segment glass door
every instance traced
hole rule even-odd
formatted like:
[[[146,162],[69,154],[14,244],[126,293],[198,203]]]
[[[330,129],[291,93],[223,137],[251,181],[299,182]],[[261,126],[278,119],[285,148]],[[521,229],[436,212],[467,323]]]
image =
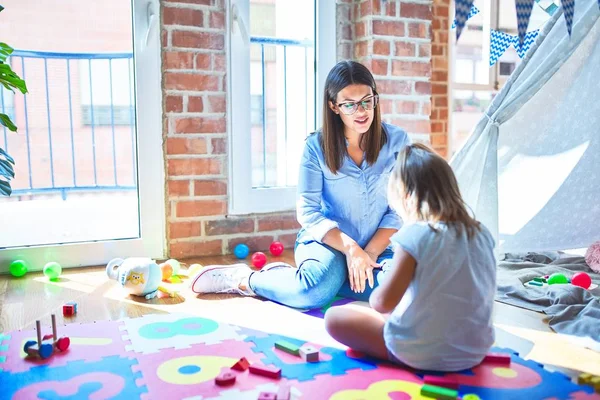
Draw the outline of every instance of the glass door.
[[[113,257],[141,256],[162,257],[166,248],[162,141],[159,4],[157,0],[108,1],[72,0],[56,2],[41,2],[34,0],[9,1],[0,15],[0,39],[15,49],[7,61],[27,84],[28,93],[24,95],[3,89],[0,93],[1,112],[8,115],[19,129],[15,132],[0,128],[0,145],[15,161],[15,178],[11,181],[12,191],[10,197],[0,196],[0,272],[6,272],[14,259],[24,259],[32,270],[41,270],[46,262],[57,261],[64,267],[103,264]]]

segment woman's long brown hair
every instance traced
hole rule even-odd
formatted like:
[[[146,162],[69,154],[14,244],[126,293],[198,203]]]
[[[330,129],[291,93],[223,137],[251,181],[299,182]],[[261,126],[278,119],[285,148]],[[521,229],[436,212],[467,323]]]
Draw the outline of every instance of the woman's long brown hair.
[[[341,61],[328,74],[325,84],[323,103],[323,119],[321,143],[327,166],[335,175],[340,168],[347,153],[343,122],[340,116],[331,110],[329,103],[337,104],[337,94],[346,87],[355,84],[365,85],[373,89],[373,94],[377,94],[375,81],[370,71],[362,64],[352,61]],[[380,151],[387,141],[387,137],[382,128],[380,110],[378,106],[374,108],[374,116],[371,126],[368,131],[363,134],[360,141],[360,148],[365,152],[367,163],[371,165],[377,160]]]
[[[400,197],[405,196],[413,200],[417,215],[421,220],[431,222],[444,222],[450,225],[454,225],[459,232],[465,228],[470,239],[480,227],[480,223],[471,216],[461,195],[456,177],[449,164],[441,157],[424,144],[416,143],[408,146],[399,153],[395,167],[390,177],[389,186],[389,200],[392,205],[404,200]]]

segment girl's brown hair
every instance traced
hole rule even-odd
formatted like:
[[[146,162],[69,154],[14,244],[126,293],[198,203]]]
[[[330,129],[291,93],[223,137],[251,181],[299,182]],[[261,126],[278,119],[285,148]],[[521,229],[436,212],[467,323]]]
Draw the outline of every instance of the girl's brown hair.
[[[355,84],[365,85],[371,88],[374,95],[377,95],[376,84],[371,72],[362,64],[352,61],[342,61],[335,65],[326,78],[323,102],[323,119],[321,143],[327,166],[335,175],[340,168],[347,153],[344,131],[344,124],[340,116],[330,108],[329,103],[337,104],[337,94],[346,87]],[[368,131],[361,136],[360,147],[366,154],[366,160],[371,166],[377,159],[380,151],[387,141],[387,137],[381,126],[381,117],[379,107],[375,107],[373,121]]]
[[[454,225],[460,233],[465,228],[470,239],[480,227],[480,223],[473,218],[467,210],[467,206],[460,193],[457,180],[450,166],[447,162],[428,147],[419,143],[407,145],[397,157],[397,161],[390,177],[388,191],[389,200],[391,205],[398,204],[406,199],[413,202],[419,219],[430,222],[444,222],[450,225]]]

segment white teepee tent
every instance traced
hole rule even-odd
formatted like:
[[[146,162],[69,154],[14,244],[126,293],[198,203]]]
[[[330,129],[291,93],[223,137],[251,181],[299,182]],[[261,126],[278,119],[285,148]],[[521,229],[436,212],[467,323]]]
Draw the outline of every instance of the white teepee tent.
[[[576,0],[572,34],[568,35],[562,9],[556,12],[540,32],[537,40],[504,87],[496,97],[464,146],[451,161],[465,199],[476,215],[496,236],[499,253],[583,248],[600,239],[600,13],[598,0]]]

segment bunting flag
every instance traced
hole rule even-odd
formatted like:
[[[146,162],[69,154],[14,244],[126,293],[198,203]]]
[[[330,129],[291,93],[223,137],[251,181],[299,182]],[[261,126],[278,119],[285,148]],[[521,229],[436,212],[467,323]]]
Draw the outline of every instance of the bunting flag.
[[[535,0],[539,7],[548,14],[548,15],[553,16],[554,14],[559,8],[554,2],[551,2],[545,9],[544,7],[541,3],[542,0]]]
[[[490,67],[494,65],[497,61],[514,42],[517,37],[500,31],[494,30],[490,30],[490,58],[489,63]]]
[[[565,19],[567,26],[567,30],[570,37],[572,30],[572,25],[574,13],[575,0],[561,0],[561,4],[563,9]]]
[[[456,39],[458,40],[466,23],[467,19],[472,7],[474,0],[455,0],[455,11],[456,31]]]
[[[473,5],[467,17],[466,22],[474,16],[477,15],[480,11],[475,5]],[[456,18],[453,22],[451,29],[452,27],[452,29],[456,28]],[[600,0],[598,0],[599,1],[600,3]]]
[[[534,31],[528,32],[526,35],[522,46],[519,46],[519,41],[518,37],[514,36],[514,46],[520,58],[524,58],[524,57],[529,49],[534,43],[539,33],[539,29]]]
[[[515,0],[516,12],[517,16],[518,36],[520,46],[522,46],[524,42],[533,6],[535,0]]]

